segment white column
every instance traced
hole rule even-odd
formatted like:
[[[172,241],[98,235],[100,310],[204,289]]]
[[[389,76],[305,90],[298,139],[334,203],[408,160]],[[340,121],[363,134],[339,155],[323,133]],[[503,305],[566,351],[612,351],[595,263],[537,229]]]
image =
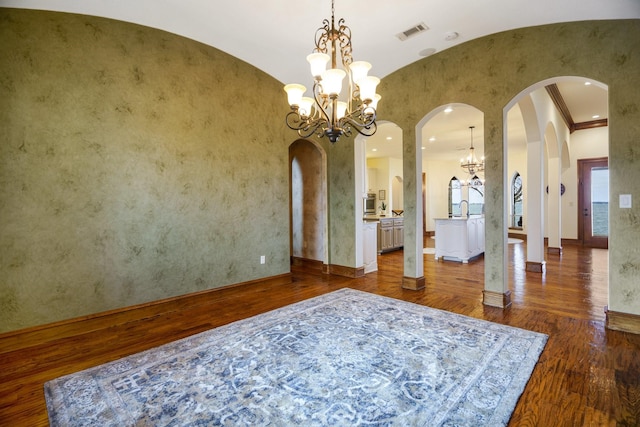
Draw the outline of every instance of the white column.
[[[354,139],[354,162],[355,200],[355,253],[355,266],[359,267],[364,265],[364,241],[363,218],[364,214],[363,203],[363,197],[366,192],[365,182],[366,160],[365,149],[366,151],[366,141],[363,137],[359,136]]]
[[[535,267],[530,270],[529,265],[538,265],[543,272],[545,263],[544,252],[544,199],[543,195],[544,183],[544,161],[543,148],[544,146],[542,141],[530,141],[527,145],[527,176],[526,180],[527,192],[527,211],[526,215],[527,233],[527,271],[536,271]]]
[[[548,181],[548,208],[547,210],[549,223],[547,225],[549,251],[557,252],[561,250],[561,196],[560,192],[561,174],[561,162],[560,158],[550,158],[548,162],[549,166]]]

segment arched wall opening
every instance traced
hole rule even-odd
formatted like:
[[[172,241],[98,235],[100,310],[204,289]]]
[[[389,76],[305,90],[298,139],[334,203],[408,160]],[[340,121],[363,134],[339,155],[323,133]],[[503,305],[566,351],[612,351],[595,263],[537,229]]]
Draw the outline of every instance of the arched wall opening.
[[[374,245],[373,257],[378,250],[378,242],[372,237],[364,234],[364,227],[368,220],[374,220],[382,214],[388,217],[394,216],[392,210],[398,212],[403,210],[404,206],[403,169],[402,130],[393,122],[381,120],[376,123],[378,127],[375,134],[368,137],[359,134],[354,140],[354,163],[356,194],[355,206],[356,236],[356,266],[364,265],[365,273],[370,272],[377,268],[373,263],[371,248]],[[365,212],[364,205],[364,199],[372,195],[374,199],[375,212]]]
[[[577,160],[584,157],[607,156],[609,144],[608,127],[570,127],[571,120],[567,121],[566,113],[556,106],[547,87],[569,83],[577,87],[591,85],[607,92],[609,88],[604,84],[584,77],[562,76],[541,81],[523,90],[508,103],[503,110],[504,117],[510,117],[517,108],[521,113],[518,120],[505,120],[504,143],[510,152],[505,157],[507,171],[517,170],[523,175],[524,197],[526,206],[522,231],[527,239],[527,271],[545,272],[545,239],[547,256],[557,256],[561,254],[563,241],[577,240],[576,224],[580,214],[577,210],[578,200]],[[526,145],[524,157],[515,155],[511,152],[516,138],[524,138]],[[510,197],[510,189],[505,188],[505,198]],[[521,129],[520,134],[515,130],[519,125]]]
[[[425,204],[424,219],[425,227],[424,231],[428,234],[435,231],[435,218],[447,218],[449,213],[449,201],[448,196],[450,179],[454,176],[465,183],[473,176],[460,167],[460,160],[468,155],[471,142],[470,126],[475,126],[473,130],[473,142],[476,154],[479,159],[484,153],[484,113],[471,105],[460,103],[449,103],[438,107],[425,115],[416,127],[417,147],[421,157],[421,170],[425,177]],[[462,197],[468,200],[468,188],[462,191]],[[478,178],[484,178],[483,172],[478,172]]]
[[[467,213],[472,217],[484,218],[484,171],[468,171],[461,167],[461,159],[469,156],[472,144],[478,161],[484,156],[484,113],[473,106],[462,103],[450,103],[440,106],[425,115],[416,127],[417,150],[419,154],[424,186],[422,196],[424,209],[423,218],[425,243],[428,247],[429,239],[435,236],[436,258],[444,251],[450,251],[443,246],[448,238],[441,237],[439,242],[437,228],[451,217],[466,219]],[[460,259],[468,263],[466,259],[453,255],[444,257],[446,263]],[[455,177],[456,187],[455,200],[452,199],[451,186],[452,177]],[[484,226],[479,230],[482,247],[484,249]]]
[[[327,195],[327,167],[326,154],[323,148],[310,140],[298,139],[289,146],[290,184],[290,254],[294,263],[317,263],[328,264],[328,244]]]

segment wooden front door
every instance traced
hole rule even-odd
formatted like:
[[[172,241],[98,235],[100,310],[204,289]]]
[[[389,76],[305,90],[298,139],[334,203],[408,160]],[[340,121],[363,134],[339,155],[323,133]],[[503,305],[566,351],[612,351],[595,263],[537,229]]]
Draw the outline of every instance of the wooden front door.
[[[608,158],[578,160],[578,230],[579,238],[585,246],[601,248],[608,248],[609,200],[609,181]]]

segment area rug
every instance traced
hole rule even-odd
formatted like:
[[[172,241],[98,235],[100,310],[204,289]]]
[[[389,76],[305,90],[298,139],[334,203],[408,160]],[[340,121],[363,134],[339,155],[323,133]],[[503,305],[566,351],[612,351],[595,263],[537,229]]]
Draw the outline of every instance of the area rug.
[[[435,248],[429,247],[425,247],[427,248],[423,248],[423,254],[435,254]]]
[[[450,313],[407,302],[349,289],[343,289],[231,324],[46,383],[45,394],[51,426],[196,426],[294,426],[505,426],[547,341],[546,335]]]

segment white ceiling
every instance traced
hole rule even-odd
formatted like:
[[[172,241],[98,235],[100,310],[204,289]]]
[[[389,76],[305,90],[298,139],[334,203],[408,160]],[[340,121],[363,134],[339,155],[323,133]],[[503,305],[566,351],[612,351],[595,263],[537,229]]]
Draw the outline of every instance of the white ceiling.
[[[313,49],[315,32],[331,14],[330,0],[86,0],[0,0],[0,6],[69,12],[111,18],[156,28],[181,35],[218,48],[261,69],[283,83],[298,82],[310,87],[311,82],[305,57]],[[428,48],[439,52],[461,43],[490,34],[516,28],[563,22],[587,20],[640,18],[640,0],[482,0],[335,0],[335,19],[343,18],[352,31],[354,60],[365,60],[373,64],[370,74],[381,78],[423,57],[420,53]],[[482,119],[464,116],[461,109],[430,123],[425,130],[437,136],[437,142],[430,145],[434,148],[467,145],[470,139],[468,126],[475,124],[474,136],[482,136]],[[571,94],[561,89],[576,123],[593,114],[588,106],[593,104],[593,98],[581,99],[589,94],[576,87]],[[420,23],[426,24],[430,29],[402,42],[396,35]],[[387,140],[385,130],[394,126],[381,126],[377,137]],[[454,32],[459,36],[453,40],[447,40],[447,35]],[[482,147],[481,138],[474,138],[474,145]],[[605,91],[595,97],[607,99]],[[448,137],[444,129],[450,129]],[[603,105],[606,116],[606,101]]]

